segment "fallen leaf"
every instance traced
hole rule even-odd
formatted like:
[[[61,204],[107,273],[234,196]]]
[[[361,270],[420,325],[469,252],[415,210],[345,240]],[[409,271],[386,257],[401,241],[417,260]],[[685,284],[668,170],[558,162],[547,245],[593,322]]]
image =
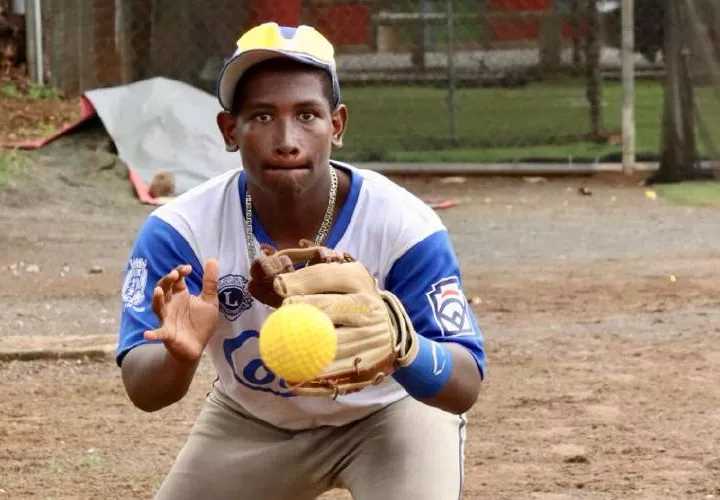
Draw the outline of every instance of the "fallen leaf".
[[[445,177],[440,180],[441,185],[442,184],[461,184],[465,183],[467,179],[465,177],[457,176],[451,176],[449,177]]]
[[[89,270],[89,273],[92,274],[99,274],[104,272],[104,270],[101,266],[97,265],[92,265]]]

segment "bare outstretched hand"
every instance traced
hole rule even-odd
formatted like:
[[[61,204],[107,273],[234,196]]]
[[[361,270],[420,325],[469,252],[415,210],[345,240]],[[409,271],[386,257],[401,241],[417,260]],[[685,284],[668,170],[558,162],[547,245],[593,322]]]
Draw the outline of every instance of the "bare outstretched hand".
[[[152,303],[152,308],[161,323],[157,329],[145,331],[144,336],[148,341],[161,340],[170,354],[178,360],[193,363],[198,361],[205,347],[212,336],[218,320],[218,296],[219,262],[213,258],[205,261],[201,294],[196,296],[189,293],[184,279],[192,272],[191,265],[178,266],[160,280],[154,289]]]

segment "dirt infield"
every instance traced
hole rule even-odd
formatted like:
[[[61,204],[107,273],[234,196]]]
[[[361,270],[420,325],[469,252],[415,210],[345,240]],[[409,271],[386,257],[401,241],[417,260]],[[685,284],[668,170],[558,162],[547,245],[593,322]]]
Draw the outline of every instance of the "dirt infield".
[[[674,205],[660,199],[649,199],[639,185],[617,185],[610,179],[573,179],[529,182],[518,179],[478,179],[459,184],[422,179],[401,180],[415,193],[454,197],[463,203],[440,213],[451,231],[465,272],[466,288],[487,338],[490,374],[480,401],[471,412],[466,449],[465,499],[595,499],[720,498],[720,221],[720,210]],[[66,141],[36,155],[12,188],[0,189],[0,351],[7,353],[0,365],[0,498],[150,498],[183,442],[214,376],[206,361],[188,396],[180,404],[151,415],[135,410],[125,397],[116,366],[102,354],[111,349],[117,325],[120,276],[136,229],[151,209],[133,200],[122,166],[105,153]],[[350,498],[343,492],[331,492],[327,498]],[[590,188],[592,196],[578,194],[581,185]],[[81,356],[57,355],[85,349]]]

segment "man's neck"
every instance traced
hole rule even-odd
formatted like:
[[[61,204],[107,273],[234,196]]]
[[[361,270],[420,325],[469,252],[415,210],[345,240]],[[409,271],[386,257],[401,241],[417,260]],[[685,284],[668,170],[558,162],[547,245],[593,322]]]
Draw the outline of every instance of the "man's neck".
[[[330,189],[330,180],[326,183],[321,183],[316,188],[297,196],[281,196],[262,190],[252,190],[250,185],[252,199],[252,210],[267,234],[280,248],[296,246],[301,239],[315,240],[326,215]],[[333,220],[347,197],[350,182],[346,174],[338,170],[338,187],[335,204]]]

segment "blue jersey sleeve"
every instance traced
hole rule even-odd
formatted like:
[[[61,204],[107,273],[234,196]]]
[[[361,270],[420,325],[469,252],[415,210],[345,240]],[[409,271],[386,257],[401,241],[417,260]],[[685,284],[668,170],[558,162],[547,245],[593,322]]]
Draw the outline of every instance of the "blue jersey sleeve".
[[[483,334],[463,291],[461,275],[457,259],[447,231],[438,231],[413,246],[394,263],[386,279],[385,288],[396,295],[403,303],[418,334],[438,342],[454,342],[467,348],[475,358],[483,379],[486,371],[486,359]]]
[[[151,215],[142,226],[135,240],[125,271],[121,294],[122,307],[120,319],[118,344],[116,354],[116,364],[120,365],[124,357],[132,348],[147,342],[142,334],[147,330],[156,328],[160,323],[152,310],[152,296],[154,288],[159,280],[179,265],[190,264],[193,272],[185,278],[189,292],[194,295],[201,291],[203,269],[195,253],[182,235],[174,228],[163,220]]]

